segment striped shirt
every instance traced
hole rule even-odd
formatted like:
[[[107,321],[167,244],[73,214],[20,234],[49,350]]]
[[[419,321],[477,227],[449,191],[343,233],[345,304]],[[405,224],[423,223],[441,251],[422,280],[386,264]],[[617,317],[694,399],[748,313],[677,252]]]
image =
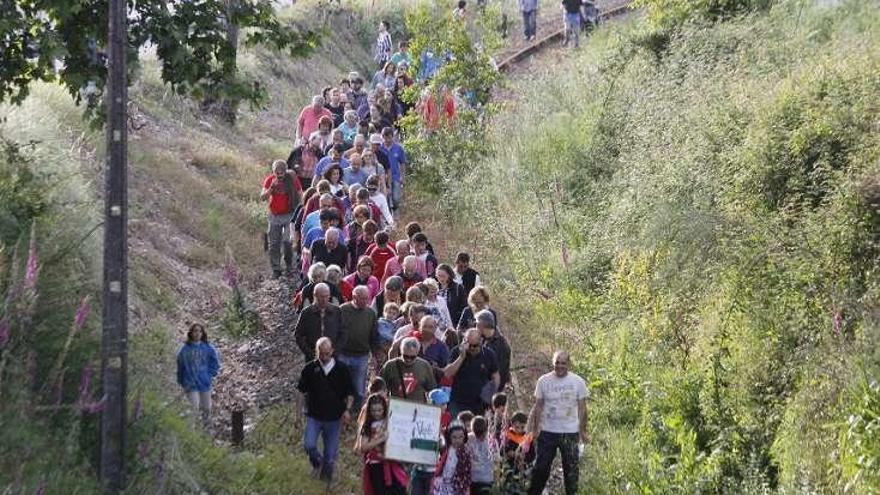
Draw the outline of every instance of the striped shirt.
[[[374,59],[377,62],[387,62],[390,58],[392,47],[392,42],[390,34],[387,31],[379,32],[376,43],[376,51]]]

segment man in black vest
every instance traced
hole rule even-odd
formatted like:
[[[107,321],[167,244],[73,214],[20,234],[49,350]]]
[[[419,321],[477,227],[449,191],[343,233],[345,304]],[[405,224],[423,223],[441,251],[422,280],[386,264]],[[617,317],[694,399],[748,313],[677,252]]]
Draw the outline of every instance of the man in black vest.
[[[456,278],[455,282],[461,284],[465,290],[465,294],[469,295],[471,290],[477,285],[481,285],[479,273],[477,271],[470,267],[470,255],[465,252],[459,252],[456,257],[455,266],[455,270]]]
[[[338,349],[344,344],[342,331],[341,312],[339,308],[331,303],[331,292],[329,286],[324,282],[316,284],[313,291],[314,304],[308,306],[301,312],[294,331],[294,335],[297,345],[303,353],[307,362],[315,359],[315,345],[319,338],[326,337],[330,339],[334,347]]]
[[[349,369],[342,363],[335,360],[333,356],[334,351],[331,339],[322,336],[316,343],[316,359],[306,364],[301,373],[297,386],[298,390],[306,396],[306,424],[303,441],[304,447],[313,469],[312,475],[326,481],[328,486],[332,483],[335,463],[339,448],[339,439],[342,426],[352,421],[349,410],[352,406],[354,395]],[[323,441],[323,454],[318,449],[316,443],[320,434]]]

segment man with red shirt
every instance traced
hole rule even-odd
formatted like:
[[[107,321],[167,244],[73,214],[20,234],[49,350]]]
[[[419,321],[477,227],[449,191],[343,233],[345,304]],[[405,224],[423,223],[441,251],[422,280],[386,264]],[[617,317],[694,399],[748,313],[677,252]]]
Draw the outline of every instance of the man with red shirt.
[[[296,137],[297,143],[304,143],[312,133],[318,130],[318,124],[321,118],[325,116],[329,118],[332,122],[333,117],[330,111],[324,107],[325,100],[321,95],[317,95],[312,98],[312,103],[302,109],[297,120]]]
[[[387,232],[383,231],[377,233],[375,237],[375,243],[368,249],[366,254],[371,258],[374,263],[374,271],[373,275],[379,280],[384,280],[385,267],[388,260],[397,256],[395,250],[388,245],[389,240],[389,236]]]
[[[279,278],[282,274],[281,262],[282,246],[288,273],[292,272],[294,263],[292,246],[290,238],[290,227],[296,208],[300,204],[302,191],[300,183],[293,173],[287,171],[287,163],[283,160],[277,160],[273,163],[272,172],[263,182],[260,200],[269,202],[268,223],[268,246],[270,263],[274,278]]]

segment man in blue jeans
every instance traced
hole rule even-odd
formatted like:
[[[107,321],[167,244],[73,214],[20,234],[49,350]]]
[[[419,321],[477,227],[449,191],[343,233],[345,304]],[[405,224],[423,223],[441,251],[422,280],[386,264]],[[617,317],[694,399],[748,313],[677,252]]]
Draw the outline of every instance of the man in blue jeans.
[[[538,0],[519,0],[520,11],[522,12],[524,31],[524,36],[526,41],[530,41],[536,38],[536,22],[537,16]]]
[[[401,204],[403,183],[408,159],[405,151],[402,145],[394,140],[394,129],[390,127],[386,127],[382,129],[381,137],[382,143],[379,148],[384,152],[388,159],[391,178],[391,188],[390,201],[392,210],[397,211]]]
[[[557,351],[553,356],[553,371],[540,377],[535,388],[535,402],[529,418],[530,432],[535,436],[536,459],[528,495],[538,495],[542,493],[549,478],[551,467],[558,448],[561,453],[565,491],[567,495],[575,495],[577,491],[579,468],[580,446],[588,442],[587,415],[586,403],[589,393],[585,381],[577,375],[569,372],[571,362],[569,354],[564,351]]]
[[[304,447],[313,469],[312,475],[326,481],[329,487],[333,480],[335,463],[339,448],[339,439],[342,424],[349,424],[351,417],[349,410],[352,405],[354,392],[348,368],[333,357],[334,350],[330,339],[322,336],[316,343],[316,359],[306,364],[301,373],[297,386],[298,390],[306,396],[306,425],[303,441]],[[317,443],[320,434],[323,442],[323,454],[318,450]]]
[[[579,33],[581,26],[581,15],[580,11],[582,0],[562,0],[561,4],[564,13],[565,35],[563,46],[571,46],[572,39],[574,43],[574,47],[579,47]]]
[[[370,296],[369,289],[365,286],[358,286],[353,289],[351,301],[341,306],[343,343],[338,356],[339,361],[345,364],[351,372],[352,387],[355,397],[353,406],[355,411],[359,410],[364,399],[369,360],[372,353],[379,350],[381,346],[378,330],[378,318],[376,313],[370,306]]]

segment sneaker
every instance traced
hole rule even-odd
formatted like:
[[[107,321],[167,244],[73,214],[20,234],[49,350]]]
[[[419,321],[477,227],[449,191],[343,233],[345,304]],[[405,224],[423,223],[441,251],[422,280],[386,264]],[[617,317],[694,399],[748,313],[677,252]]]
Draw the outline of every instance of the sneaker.
[[[322,472],[321,467],[320,465],[316,466],[313,466],[310,476],[314,479],[319,479],[317,478],[321,477]]]

